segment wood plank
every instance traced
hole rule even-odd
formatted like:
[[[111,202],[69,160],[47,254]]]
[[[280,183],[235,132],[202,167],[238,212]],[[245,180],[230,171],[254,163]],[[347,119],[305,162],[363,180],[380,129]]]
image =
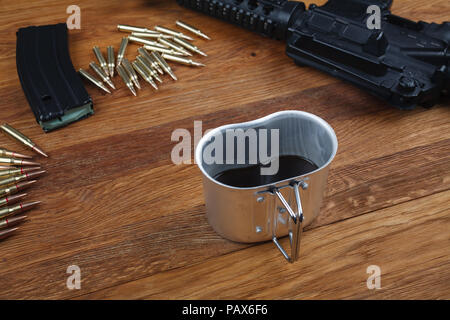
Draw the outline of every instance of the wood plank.
[[[214,37],[213,41],[199,41],[199,45],[211,55],[204,60],[209,67],[199,70],[174,66],[180,81],[173,82],[167,79],[157,94],[146,88],[134,99],[117,79],[120,88],[111,96],[103,95],[93,87],[87,86],[95,101],[97,115],[50,134],[44,134],[36,124],[20,87],[15,69],[15,29],[30,24],[55,23],[66,19],[65,9],[71,2],[45,0],[35,4],[20,0],[12,3],[0,3],[0,67],[3,71],[0,86],[2,119],[22,130],[50,154],[50,159],[42,161],[49,174],[41,179],[37,187],[29,190],[30,198],[43,200],[43,206],[30,212],[31,220],[22,226],[19,234],[0,243],[3,252],[0,262],[2,290],[0,298],[70,298],[178,268],[184,268],[244,249],[250,245],[232,243],[216,235],[206,221],[200,174],[195,165],[174,166],[169,157],[175,143],[170,141],[171,132],[178,128],[192,129],[194,120],[202,120],[204,130],[225,124],[250,120],[281,110],[298,109],[314,113],[328,121],[336,130],[340,144],[338,156],[332,166],[329,188],[322,211],[310,230],[381,209],[448,190],[450,186],[450,109],[444,103],[430,110],[419,108],[411,112],[400,111],[345,83],[309,68],[298,68],[284,53],[285,45],[277,41],[265,39],[226,23],[177,6],[174,1],[78,1],[82,11],[82,31],[70,31],[70,50],[75,67],[86,66],[93,58],[92,45],[118,45],[122,35],[114,29],[117,22],[139,25],[167,24],[181,18],[201,27]],[[411,18],[416,14],[428,21],[448,20],[448,1],[435,0],[427,3],[405,0],[394,5],[395,13]],[[82,291],[69,291],[65,286],[67,265],[79,264],[83,271]],[[2,146],[18,150],[16,143],[1,138]],[[127,54],[134,59],[135,46]],[[42,15],[41,7],[46,6],[46,15]]]
[[[269,243],[219,257],[191,267],[173,270],[79,297],[83,299],[223,299],[367,299],[423,299],[450,298],[450,260],[449,256],[450,240],[448,233],[450,226],[450,192],[443,193],[416,200],[351,219],[339,222],[304,233],[301,260],[295,264],[287,264],[273,244]],[[368,277],[366,270],[369,265],[378,265],[381,269],[381,289],[368,290],[366,282]]]
[[[62,270],[75,261],[83,266],[85,276],[90,279],[85,281],[83,289],[87,291],[99,289],[162,271],[181,267],[246,247],[223,240],[212,231],[205,220],[200,175],[194,165],[175,167],[167,160],[171,148],[164,143],[164,137],[170,137],[170,128],[180,127],[177,123],[164,128],[157,127],[153,130],[133,133],[129,139],[120,135],[114,139],[105,139],[87,145],[72,156],[69,148],[60,151],[50,165],[51,178],[42,178],[40,190],[33,190],[38,198],[46,198],[48,203],[38,212],[33,212],[32,219],[17,238],[3,244],[6,248],[2,267],[4,279],[10,289],[3,293],[8,296],[35,297],[32,288],[42,288],[47,297],[70,297],[74,292],[65,290]],[[352,138],[341,141],[341,148],[350,142],[359,148],[360,161],[347,164],[344,157],[338,157],[330,176],[330,189],[323,209],[313,228],[444,190],[449,188],[449,139],[420,147],[425,141],[418,139],[406,139],[411,132],[397,130],[413,148],[387,155],[392,150],[370,144],[356,144]],[[365,120],[374,118],[373,114],[403,118],[400,111],[388,109],[377,112],[377,107],[353,109],[354,113],[345,113],[343,106],[328,107],[319,105],[318,113],[326,111],[337,127],[349,117],[348,122],[353,124],[356,136],[363,137],[370,125],[378,124],[370,132],[385,132],[379,140],[388,140],[393,129],[385,130],[385,123]],[[256,108],[252,105],[236,110],[212,114],[207,124],[223,121],[240,121],[245,117],[255,117],[262,110],[268,113],[276,110],[277,106],[271,100]],[[438,124],[439,115],[448,111],[444,107],[426,111],[413,112],[421,121],[424,114],[437,113],[431,119],[432,123],[437,123],[436,136],[445,122]],[[299,99],[306,100],[310,92],[284,100],[287,109]],[[24,279],[19,279],[13,274],[31,268],[36,271],[24,274]],[[160,153],[145,153],[146,146],[152,144]],[[40,274],[39,278],[30,283],[31,274]],[[326,99],[328,93],[319,96],[314,102]],[[131,146],[127,143],[130,139],[139,143]],[[116,277],[105,277],[105,270]],[[189,125],[194,119],[187,119],[183,124]],[[335,92],[343,92],[345,85]],[[54,279],[58,271],[61,278]],[[318,106],[311,101],[311,108]],[[168,256],[167,252],[173,252],[174,256]],[[128,267],[133,260],[133,269]],[[45,229],[45,237],[40,233]],[[425,155],[425,159],[416,155]]]

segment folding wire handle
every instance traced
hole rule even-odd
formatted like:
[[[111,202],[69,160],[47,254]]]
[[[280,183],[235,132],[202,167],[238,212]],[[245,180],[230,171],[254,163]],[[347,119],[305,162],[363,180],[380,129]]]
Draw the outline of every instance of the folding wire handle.
[[[295,198],[297,206],[297,212],[295,213],[292,209],[289,204],[281,193],[278,188],[272,191],[279,199],[284,207],[288,212],[290,217],[293,221],[294,225],[293,230],[289,232],[290,243],[291,247],[291,255],[289,256],[288,254],[278,241],[275,232],[272,240],[288,262],[292,263],[298,260],[303,229],[302,225],[304,220],[303,211],[301,200],[300,196],[299,187],[306,189],[308,185],[304,182],[294,182],[292,186],[294,190]]]

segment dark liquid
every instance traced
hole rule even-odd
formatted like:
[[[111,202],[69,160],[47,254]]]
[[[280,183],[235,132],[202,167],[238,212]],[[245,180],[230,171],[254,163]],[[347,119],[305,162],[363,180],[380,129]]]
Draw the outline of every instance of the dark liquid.
[[[220,173],[214,177],[215,180],[224,184],[235,187],[255,187],[281,181],[303,175],[318,169],[318,166],[303,157],[297,156],[279,156],[279,169],[277,174],[273,175],[261,175],[261,167],[270,167],[270,164],[266,165],[258,164],[243,168],[231,169]]]

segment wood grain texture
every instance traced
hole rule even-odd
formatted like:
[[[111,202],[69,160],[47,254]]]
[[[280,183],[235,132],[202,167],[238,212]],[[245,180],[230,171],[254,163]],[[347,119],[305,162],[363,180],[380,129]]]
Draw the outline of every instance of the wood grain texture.
[[[449,232],[448,219],[450,176],[450,108],[443,103],[430,110],[399,111],[349,85],[310,68],[299,68],[285,55],[283,43],[262,38],[239,28],[177,6],[174,1],[78,1],[82,14],[82,30],[69,31],[70,52],[75,67],[86,67],[93,59],[92,46],[119,45],[122,35],[114,29],[118,23],[149,26],[157,24],[172,26],[176,18],[189,21],[213,37],[212,41],[195,41],[210,56],[198,59],[208,65],[203,70],[173,65],[179,81],[174,83],[167,77],[157,94],[147,86],[134,99],[118,78],[114,79],[119,88],[113,95],[105,95],[87,83],[87,89],[94,99],[96,115],[49,134],[44,134],[36,123],[21,89],[15,69],[15,32],[19,27],[66,21],[68,1],[0,2],[0,71],[0,102],[2,120],[20,129],[51,155],[42,163],[49,172],[30,193],[30,197],[44,202],[39,209],[30,212],[30,218],[17,235],[0,243],[2,250],[0,265],[1,298],[70,298],[79,297],[106,298],[192,298],[238,297],[291,298],[378,298],[449,297],[448,279],[442,273],[449,274],[448,247]],[[321,213],[305,234],[304,260],[295,266],[287,266],[271,243],[255,246],[233,243],[216,235],[206,221],[200,173],[195,165],[176,166],[169,160],[172,148],[171,133],[179,127],[193,131],[194,120],[203,120],[203,131],[225,124],[255,119],[276,111],[294,109],[311,112],[327,120],[335,128],[339,141],[339,151],[330,171],[329,186]],[[424,2],[406,0],[394,2],[394,12],[407,18],[439,22],[450,19],[450,4],[443,0]],[[365,269],[369,263],[386,265],[388,289],[374,292],[364,289]],[[74,263],[82,268],[82,290],[71,291],[66,288],[66,268]],[[190,272],[200,275],[211,274],[222,280],[203,293],[199,292],[212,278],[186,285]],[[308,275],[299,282],[284,282],[289,269]],[[1,146],[22,151],[15,143],[1,137]],[[233,278],[236,263],[240,272],[250,270],[255,274]],[[138,47],[131,44],[126,55],[133,60]],[[267,283],[254,283],[258,277],[273,279]],[[327,248],[324,252],[318,251],[319,243]],[[234,286],[234,291],[217,293]],[[330,266],[330,258],[340,262]]]
[[[219,299],[310,299],[318,298],[333,299],[392,298],[423,299],[450,298],[450,275],[448,271],[450,264],[449,252],[450,240],[448,233],[450,226],[450,209],[447,205],[450,200],[450,191],[441,193],[378,211],[305,232],[302,248],[302,259],[296,264],[285,264],[269,243],[208,260],[195,266],[160,273],[153,276],[97,292],[82,298],[111,299],[123,298],[132,299],[187,299],[209,299],[213,297]],[[381,269],[381,289],[368,290],[366,267],[377,264]],[[287,245],[287,238],[283,245]]]

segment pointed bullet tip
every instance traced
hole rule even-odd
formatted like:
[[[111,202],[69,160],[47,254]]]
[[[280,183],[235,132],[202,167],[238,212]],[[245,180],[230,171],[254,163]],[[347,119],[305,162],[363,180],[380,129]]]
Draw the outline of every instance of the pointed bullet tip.
[[[39,166],[39,167],[41,166],[40,163],[28,161],[21,161],[21,165],[28,166]]]
[[[19,190],[26,187],[31,185],[37,182],[37,180],[32,180],[28,181],[20,182],[16,184],[17,190]]]
[[[33,178],[37,176],[39,176],[47,172],[44,170],[40,170],[42,171],[36,171],[28,173],[27,176],[29,178]]]
[[[153,77],[160,83],[162,83],[162,79],[160,77],[156,76]]]
[[[16,225],[21,223],[29,216],[23,215],[19,216],[17,216],[9,218],[7,218],[7,225]]]
[[[22,154],[14,152],[13,151],[12,156],[18,158],[30,159],[33,157],[31,156]]]
[[[40,201],[32,201],[34,202],[21,203],[20,205],[22,210],[26,210],[27,209],[35,206],[40,204],[42,202]]]
[[[38,147],[34,146],[32,149],[36,152],[43,156],[48,158],[48,155],[40,149]],[[39,164],[37,163],[37,165],[41,165]]]
[[[3,230],[5,231],[0,231],[0,240],[1,240],[10,236],[17,230],[19,229],[17,228],[10,228],[12,229]]]
[[[110,80],[106,82],[111,88],[115,90],[116,89],[112,81]]]
[[[7,197],[8,203],[10,203],[17,202],[15,201],[23,198],[26,197],[27,194],[23,193],[21,194],[11,195]]]

